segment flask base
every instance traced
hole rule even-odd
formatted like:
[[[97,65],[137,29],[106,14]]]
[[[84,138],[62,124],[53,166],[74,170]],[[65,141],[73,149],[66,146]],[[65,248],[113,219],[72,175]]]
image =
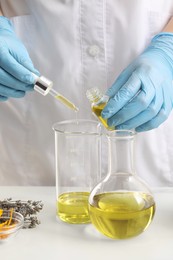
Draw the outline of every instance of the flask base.
[[[124,239],[136,236],[140,234],[148,227],[152,220],[155,212],[155,204],[152,196],[151,195],[139,192],[109,192],[100,194],[94,196],[92,206],[90,203],[89,208],[91,221],[96,228],[103,234],[113,239]]]

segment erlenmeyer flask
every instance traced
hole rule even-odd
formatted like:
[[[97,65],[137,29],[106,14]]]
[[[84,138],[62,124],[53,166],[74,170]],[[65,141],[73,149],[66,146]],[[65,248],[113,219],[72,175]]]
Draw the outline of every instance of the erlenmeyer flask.
[[[108,144],[108,174],[91,192],[89,199],[89,209],[91,222],[100,232],[109,237],[115,239],[124,239],[136,236],[143,232],[148,227],[152,220],[155,212],[155,204],[153,196],[145,183],[136,175],[134,167],[134,146],[135,132],[126,130],[117,130],[107,132]]]

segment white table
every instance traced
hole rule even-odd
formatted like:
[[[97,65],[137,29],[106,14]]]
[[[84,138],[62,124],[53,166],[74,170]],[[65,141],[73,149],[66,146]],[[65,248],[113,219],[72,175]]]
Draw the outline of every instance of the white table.
[[[70,259],[79,260],[136,260],[173,260],[173,188],[161,189],[155,191],[156,209],[156,213],[153,221],[148,229],[144,233],[137,237],[126,240],[112,240],[103,236],[93,228],[92,224],[80,225],[67,224],[56,220],[55,213],[55,204],[56,202],[55,187],[0,187],[0,200],[11,197],[14,199],[29,200],[27,199],[38,200],[42,200],[44,204],[43,210],[38,214],[41,224],[34,229],[24,229],[12,240],[2,244],[0,244],[0,258],[6,260],[38,260],[66,260]]]

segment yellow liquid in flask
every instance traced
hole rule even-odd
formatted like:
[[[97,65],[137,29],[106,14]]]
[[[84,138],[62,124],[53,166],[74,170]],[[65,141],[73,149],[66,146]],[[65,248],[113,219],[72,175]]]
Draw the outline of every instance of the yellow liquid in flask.
[[[114,130],[115,128],[116,127],[112,127],[108,126],[107,121],[107,119],[102,118],[101,115],[102,110],[103,110],[107,103],[99,103],[98,105],[94,105],[92,106],[92,110],[94,113],[98,118],[105,128],[109,130]]]
[[[124,239],[136,236],[143,232],[147,228],[151,222],[153,218],[155,211],[155,204],[152,196],[144,193],[134,192],[113,192],[111,193],[104,193],[94,196],[94,200],[92,204],[93,205],[89,205],[90,217],[91,221],[96,228],[102,233],[107,236],[114,239]]]
[[[71,192],[67,193],[64,193],[59,196],[57,202],[57,214],[58,216],[62,221],[74,224],[89,223],[90,221],[90,219],[88,209],[88,202],[89,192]]]

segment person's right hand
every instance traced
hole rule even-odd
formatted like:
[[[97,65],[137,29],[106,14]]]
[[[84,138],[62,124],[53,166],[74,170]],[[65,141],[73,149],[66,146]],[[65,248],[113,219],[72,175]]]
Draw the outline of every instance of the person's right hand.
[[[152,40],[148,47],[133,61],[129,65],[119,76],[113,85],[108,90],[106,93],[110,98],[107,105],[104,108],[102,112],[102,117],[107,120],[109,126],[114,126],[118,129],[134,129],[138,132],[148,131],[158,127],[167,119],[173,108],[173,33],[163,32],[156,35]]]
[[[15,33],[11,22],[8,18],[1,16],[0,19],[0,101],[4,101],[11,97],[15,98],[19,98],[24,96],[26,91],[33,89],[34,85],[34,77],[32,76],[32,72],[39,75],[39,72],[35,69],[27,51],[25,47],[21,41],[17,37]]]

